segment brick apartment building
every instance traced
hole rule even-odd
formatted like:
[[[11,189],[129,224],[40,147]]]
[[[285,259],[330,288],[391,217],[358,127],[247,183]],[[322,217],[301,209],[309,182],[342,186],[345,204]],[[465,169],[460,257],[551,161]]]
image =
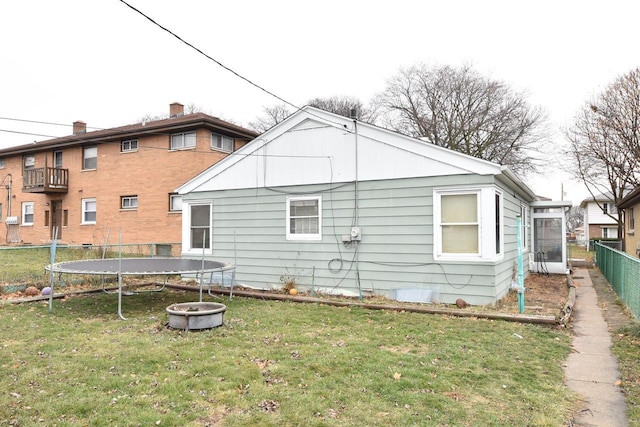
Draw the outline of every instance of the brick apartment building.
[[[58,229],[58,242],[71,245],[90,244],[104,244],[109,236],[108,243],[118,243],[121,232],[123,244],[181,242],[181,198],[173,192],[176,188],[257,136],[255,132],[202,113],[184,114],[183,104],[173,103],[170,107],[170,117],[166,119],[89,132],[85,122],[74,122],[72,135],[0,150],[0,245],[13,244],[46,244],[51,242],[54,226]]]

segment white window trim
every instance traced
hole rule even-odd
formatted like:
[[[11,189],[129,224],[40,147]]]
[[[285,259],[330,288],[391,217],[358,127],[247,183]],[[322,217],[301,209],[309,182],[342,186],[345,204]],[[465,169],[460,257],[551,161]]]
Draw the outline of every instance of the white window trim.
[[[198,254],[200,255],[205,254],[211,255],[213,252],[213,204],[212,200],[192,200],[186,203],[183,199],[182,208],[182,222],[183,226],[182,230],[182,241],[183,253],[188,254]],[[201,206],[203,205],[208,205],[210,210],[209,238],[210,246],[209,248],[191,248],[191,206]]]
[[[82,207],[81,218],[81,225],[92,225],[96,224],[96,221],[85,221],[85,213],[89,212],[86,208],[87,203],[93,202],[96,203],[96,209],[95,213],[97,218],[97,199],[95,198],[84,198],[86,199],[82,199],[81,203]]]
[[[35,210],[34,202],[23,202],[22,205],[22,221],[21,225],[24,226],[33,226],[34,224]],[[32,216],[32,220],[29,222],[25,221],[25,218],[27,214],[27,207],[31,207],[31,211],[30,215]]]
[[[221,151],[226,152],[232,152],[234,147],[234,138],[224,135],[216,133],[212,133],[211,136],[211,147],[212,149]],[[231,148],[229,149],[225,148],[224,145],[224,141],[226,140],[230,140],[231,142]],[[220,140],[220,146],[219,146],[215,143],[214,142],[214,141],[219,138]]]
[[[120,209],[123,210],[137,210],[138,206],[138,196],[136,195],[130,195],[126,196],[121,196],[120,204],[121,203]],[[126,206],[125,207],[125,203],[128,199],[130,205]],[[135,206],[131,203],[135,201]]]
[[[523,252],[528,251],[529,247],[529,240],[530,232],[531,228],[529,223],[530,219],[529,205],[521,204],[521,213],[522,231],[521,229],[522,246]]]
[[[123,153],[134,152],[138,151],[138,140],[136,139],[131,139],[129,140],[125,140],[121,141],[121,152]],[[135,148],[131,148],[134,144],[135,142]],[[125,148],[126,145],[129,148]]]
[[[468,187],[433,188],[433,258],[438,261],[495,262],[504,259],[504,196],[501,190],[493,186],[476,186]],[[476,194],[478,198],[477,204],[478,214],[478,253],[461,254],[443,253],[442,246],[441,215],[441,195],[457,195],[459,194]],[[499,253],[496,252],[495,220],[496,216],[495,207],[495,194],[500,194],[500,216],[501,220]]]
[[[179,212],[183,209],[181,209],[183,203],[182,202],[182,196],[178,194],[170,194],[169,197],[169,211],[172,212]],[[176,209],[172,208],[174,207],[174,200],[176,200],[177,199],[181,200],[180,201],[180,207]]]
[[[82,152],[82,170],[97,170],[98,150],[97,144],[92,146],[89,146],[83,147]],[[85,168],[87,159],[92,159],[94,158],[96,159],[95,164],[96,162],[96,166],[92,168]],[[95,149],[95,157],[88,157],[87,158],[86,153],[89,149]]]
[[[194,131],[190,131],[186,132],[176,133],[170,135],[170,150],[175,151],[193,149],[195,149],[197,145],[197,133]],[[194,137],[194,141],[193,145],[188,145],[190,146],[185,145],[186,136],[191,135],[192,133]],[[181,144],[178,148],[173,146],[173,138],[181,135]]]
[[[322,196],[287,196],[286,203],[286,222],[285,226],[286,232],[286,239],[293,241],[318,241],[322,240],[322,218],[323,214],[322,207]],[[318,204],[318,233],[306,234],[294,234],[290,233],[290,205],[291,201],[298,201],[300,200],[317,200]]]

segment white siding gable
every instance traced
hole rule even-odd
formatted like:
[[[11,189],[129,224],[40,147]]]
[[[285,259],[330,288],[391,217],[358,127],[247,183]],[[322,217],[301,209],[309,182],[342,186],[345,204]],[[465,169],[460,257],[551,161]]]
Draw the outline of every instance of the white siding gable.
[[[480,175],[494,175],[502,173],[499,165],[439,147],[432,144],[359,122],[355,124],[352,120],[307,107],[216,164],[180,188],[180,193],[234,189],[349,182],[404,178],[445,176],[473,174]]]
[[[613,215],[614,219],[608,215],[604,213],[601,207],[603,203],[608,203],[610,207],[613,205],[615,207],[612,202],[600,202],[596,203],[592,201],[587,204],[587,216],[589,224],[617,224],[617,220],[618,216],[617,213]]]

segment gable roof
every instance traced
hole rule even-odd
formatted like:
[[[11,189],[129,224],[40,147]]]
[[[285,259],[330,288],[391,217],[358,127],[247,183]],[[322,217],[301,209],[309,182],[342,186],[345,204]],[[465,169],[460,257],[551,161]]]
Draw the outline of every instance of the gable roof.
[[[251,139],[259,135],[258,133],[203,113],[192,113],[160,120],[133,124],[112,128],[88,132],[83,132],[72,135],[42,141],[31,144],[21,145],[0,150],[0,156],[21,154],[88,144],[94,144],[116,140],[155,134],[173,133],[197,127],[208,128],[232,137]]]
[[[181,194],[194,192],[263,187],[271,187],[375,180],[431,176],[472,175],[496,176],[530,200],[536,199],[534,193],[507,169],[498,164],[477,158],[369,124],[308,106],[299,110],[252,141],[181,186],[177,191]]]

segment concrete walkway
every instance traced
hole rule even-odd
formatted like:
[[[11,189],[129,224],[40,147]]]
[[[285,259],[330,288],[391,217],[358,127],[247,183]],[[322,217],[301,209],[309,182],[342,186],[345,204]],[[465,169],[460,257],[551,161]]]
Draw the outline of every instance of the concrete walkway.
[[[566,362],[565,373],[567,385],[582,397],[582,404],[574,418],[574,426],[587,427],[593,426],[604,427],[628,427],[625,398],[616,383],[619,379],[617,360],[610,351],[612,343],[610,334],[598,303],[597,295],[587,269],[578,268],[574,270],[573,280],[576,287],[576,302],[574,308],[572,325],[574,333],[573,350]]]

